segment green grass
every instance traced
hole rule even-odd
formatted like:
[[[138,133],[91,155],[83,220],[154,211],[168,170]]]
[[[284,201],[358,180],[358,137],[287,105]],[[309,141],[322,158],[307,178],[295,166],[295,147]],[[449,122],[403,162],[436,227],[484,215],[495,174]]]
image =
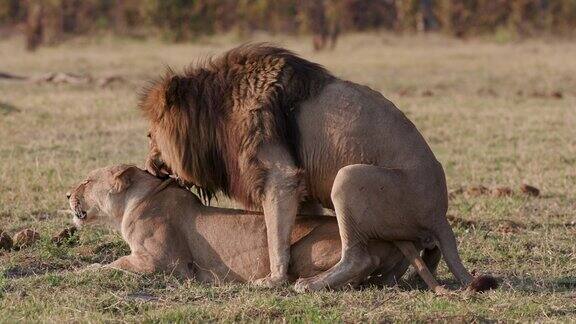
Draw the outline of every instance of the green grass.
[[[394,102],[415,122],[444,166],[450,190],[469,185],[510,186],[516,193],[508,198],[458,196],[451,200],[449,214],[464,220],[453,224],[466,267],[498,276],[502,286],[494,292],[473,296],[463,293],[439,298],[407,281],[393,288],[296,295],[289,287],[273,290],[260,289],[246,285],[207,286],[179,280],[168,275],[139,276],[115,272],[78,271],[93,262],[107,263],[129,251],[118,235],[104,228],[87,228],[81,232],[78,245],[55,247],[49,237],[70,224],[65,192],[94,168],[117,163],[142,163],[147,149],[146,125],[136,108],[139,88],[169,65],[178,69],[203,56],[222,52],[235,44],[228,38],[213,38],[197,44],[166,45],[158,42],[111,39],[79,40],[32,54],[24,52],[21,39],[0,40],[1,71],[32,76],[53,71],[91,74],[96,77],[119,74],[128,82],[101,89],[94,85],[57,85],[0,81],[0,228],[12,233],[31,226],[43,235],[39,244],[14,252],[0,252],[0,322],[35,321],[137,321],[159,322],[221,320],[230,321],[389,321],[576,321],[576,73],[576,43],[538,40],[509,44],[474,41],[461,42],[435,36],[398,38],[389,35],[363,34],[344,37],[335,52],[312,53],[308,39],[282,38],[272,39],[326,66],[337,75],[374,87]],[[533,198],[520,194],[518,187],[524,182],[541,188],[542,196]],[[442,263],[439,274],[441,282],[455,289],[455,281]]]

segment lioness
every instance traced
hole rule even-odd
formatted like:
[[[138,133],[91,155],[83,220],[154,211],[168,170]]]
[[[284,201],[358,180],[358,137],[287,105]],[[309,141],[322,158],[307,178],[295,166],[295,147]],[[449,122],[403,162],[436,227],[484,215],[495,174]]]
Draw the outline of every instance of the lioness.
[[[300,282],[299,290],[318,289],[343,285],[375,266],[368,253],[374,240],[422,242],[439,246],[450,269],[462,284],[467,285],[474,279],[460,261],[454,235],[445,218],[448,205],[446,183],[443,168],[420,133],[404,114],[378,92],[364,86],[337,78],[321,66],[303,59],[283,48],[258,44],[234,48],[218,58],[204,61],[180,74],[170,71],[145,91],[140,106],[150,124],[150,148],[146,164],[148,170],[155,175],[174,174],[190,186],[195,185],[209,197],[216,191],[220,191],[243,203],[248,208],[262,209],[265,218],[270,260],[270,275],[257,283],[273,287],[287,280],[290,255],[290,238],[300,203],[305,200],[334,210],[338,220],[342,246],[342,259],[325,277]],[[333,190],[337,173],[351,164],[371,175],[356,178],[359,182],[348,194],[346,185]],[[371,207],[362,205],[369,198],[381,213],[361,214]],[[358,226],[353,222],[368,215],[370,227]],[[372,188],[364,191],[366,200],[358,201],[346,198],[359,195],[363,188]],[[390,220],[398,220],[395,227],[386,227]]]
[[[205,206],[193,193],[180,187],[170,180],[161,180],[134,166],[120,165],[98,169],[91,172],[85,180],[68,194],[69,202],[74,214],[74,223],[79,226],[99,221],[109,224],[119,230],[131,249],[131,254],[112,262],[109,267],[140,273],[159,271],[174,271],[182,276],[195,279],[201,282],[226,282],[231,281],[246,282],[266,274],[269,268],[265,225],[261,213]],[[303,217],[298,218],[291,239],[291,261],[289,271],[292,279],[316,275],[332,267],[340,259],[340,242],[337,223],[333,217]],[[370,279],[381,284],[390,284],[403,275],[407,266],[403,254],[391,243],[380,241],[372,243],[368,251],[377,265],[371,274],[380,276]],[[399,244],[419,273],[434,291],[442,293],[442,288],[432,277],[412,243],[405,242]],[[353,284],[363,282],[368,275],[354,279]]]

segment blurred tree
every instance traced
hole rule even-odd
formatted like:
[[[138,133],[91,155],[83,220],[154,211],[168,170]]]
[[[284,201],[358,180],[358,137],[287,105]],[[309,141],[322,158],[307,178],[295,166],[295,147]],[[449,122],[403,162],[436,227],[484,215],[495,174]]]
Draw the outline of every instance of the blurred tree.
[[[418,25],[417,29],[422,32],[423,31],[425,32],[437,29],[438,27],[438,23],[434,13],[434,0],[420,0],[419,7],[418,21]]]
[[[26,46],[27,50],[32,51],[36,50],[39,45],[41,44],[43,35],[43,27],[42,23],[43,9],[41,4],[37,2],[33,2],[29,4],[27,21],[26,30]]]
[[[26,19],[26,5],[25,1],[13,0],[0,0],[0,25],[9,25],[16,24]]]
[[[157,30],[167,39],[173,41],[183,41],[193,39],[199,36],[236,30],[243,36],[257,30],[263,30],[273,33],[312,33],[314,49],[333,48],[341,32],[377,29],[388,29],[398,33],[405,32],[439,30],[458,37],[463,37],[504,31],[521,36],[529,36],[541,33],[574,34],[576,26],[576,0],[0,0],[0,26],[3,30],[26,30],[27,48],[32,50],[41,44],[50,44],[62,41],[70,35],[87,34],[100,31],[110,31],[120,34],[130,34],[139,29],[148,31]]]

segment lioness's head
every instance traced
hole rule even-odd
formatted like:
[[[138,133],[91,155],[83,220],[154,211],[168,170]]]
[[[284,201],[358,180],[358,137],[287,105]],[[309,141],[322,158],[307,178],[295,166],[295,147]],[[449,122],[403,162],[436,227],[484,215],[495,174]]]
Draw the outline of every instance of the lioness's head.
[[[132,165],[118,165],[97,169],[90,172],[86,179],[67,194],[70,206],[74,214],[73,219],[74,224],[79,227],[85,224],[97,221],[114,224],[121,220],[122,215],[126,205],[126,201],[125,192],[130,185],[134,176],[139,173],[146,173],[146,172]]]

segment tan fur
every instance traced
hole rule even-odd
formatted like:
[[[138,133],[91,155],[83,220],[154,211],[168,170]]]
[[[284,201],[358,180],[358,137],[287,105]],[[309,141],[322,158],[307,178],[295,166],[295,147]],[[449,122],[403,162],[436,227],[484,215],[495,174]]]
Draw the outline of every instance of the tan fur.
[[[270,275],[257,282],[271,287],[286,281],[290,255],[289,240],[301,200],[316,202],[335,210],[342,239],[342,260],[324,276],[302,282],[299,286],[302,290],[345,285],[373,267],[366,252],[374,239],[389,241],[410,241],[425,244],[437,242],[450,268],[464,285],[473,279],[462,264],[457,252],[454,236],[445,218],[447,207],[446,181],[442,167],[420,133],[401,111],[379,93],[367,87],[333,77],[326,70],[283,49],[268,46],[254,45],[233,49],[221,57],[191,69],[182,75],[172,73],[152,86],[143,97],[142,108],[150,122],[152,148],[148,160],[149,171],[158,175],[162,169],[210,192],[221,191],[242,202],[247,206],[264,211],[270,260]],[[348,182],[352,164],[360,172],[354,171],[354,186],[339,185],[336,180],[339,173],[344,183]],[[362,218],[361,226],[354,222]]]
[[[146,273],[157,271],[175,272],[187,278],[195,278],[202,282],[226,282],[230,281],[245,282],[266,275],[269,267],[265,224],[261,213],[204,206],[192,193],[179,187],[169,180],[163,181],[133,166],[121,165],[95,170],[70,193],[70,206],[75,213],[74,222],[78,227],[95,222],[106,223],[119,230],[131,249],[131,254],[120,258],[107,266],[133,272]],[[340,242],[337,223],[333,217],[309,217],[303,216],[298,219],[291,237],[291,261],[289,273],[292,279],[317,275],[335,265],[340,258]],[[381,241],[372,245],[369,250],[376,265],[373,271],[355,279],[352,284],[362,283],[370,274],[379,274],[378,281],[382,284],[392,284],[404,274],[406,267],[398,267],[404,260],[402,252],[389,243]],[[418,259],[417,251],[411,243],[407,244],[413,254],[412,259]],[[437,284],[433,280],[431,287],[436,290]],[[428,272],[424,265],[421,271]]]

